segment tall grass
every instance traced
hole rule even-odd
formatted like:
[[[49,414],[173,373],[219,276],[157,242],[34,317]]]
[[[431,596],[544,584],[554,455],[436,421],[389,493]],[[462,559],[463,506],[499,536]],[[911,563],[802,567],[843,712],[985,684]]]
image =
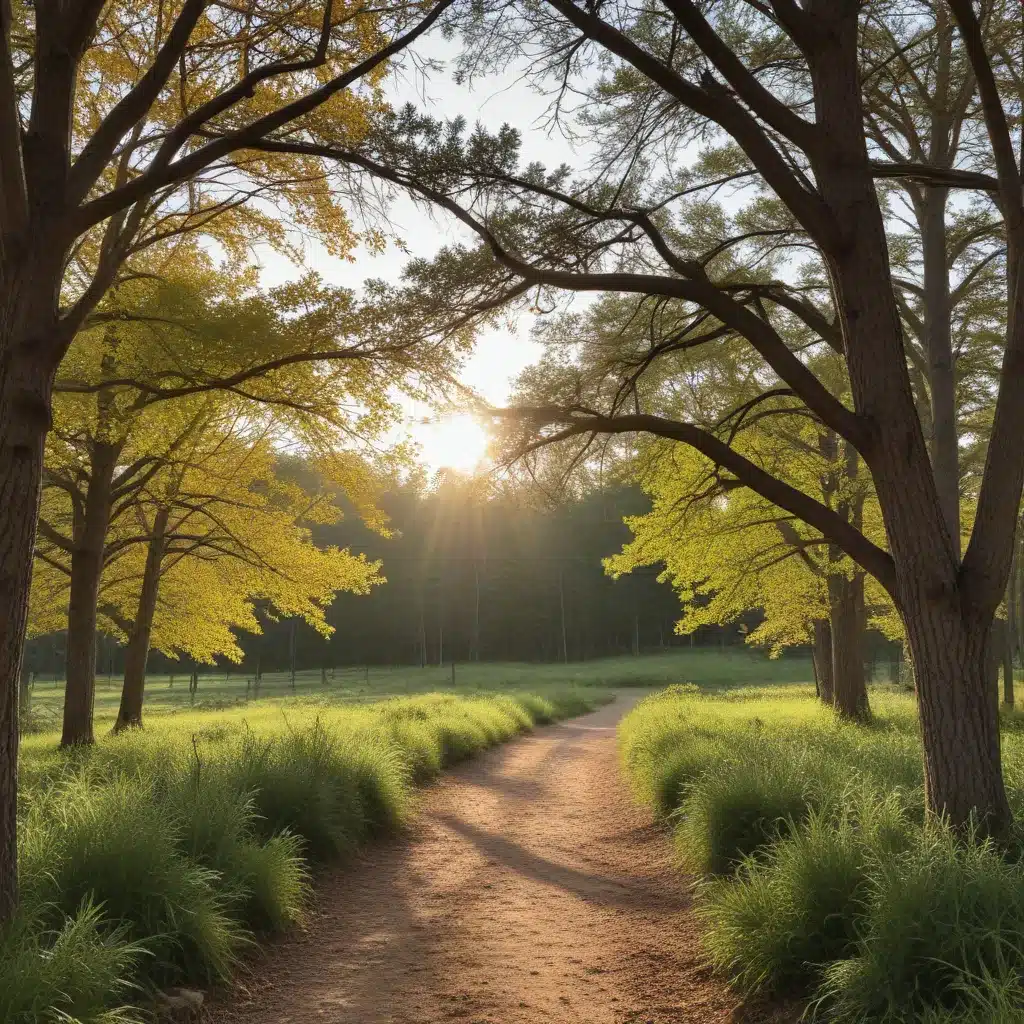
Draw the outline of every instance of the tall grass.
[[[910,696],[880,691],[872,695],[875,722],[868,728],[841,723],[805,689],[743,690],[711,696],[678,687],[642,701],[620,725],[620,754],[636,795],[673,828],[682,866],[697,876],[698,911],[704,923],[707,959],[744,993],[805,995],[812,1016],[839,1021],[997,1022],[1024,1019],[1024,865],[990,843],[962,840],[940,824],[925,820],[915,709]],[[1024,736],[1011,718],[1003,735],[1006,773],[1012,787],[1024,779]],[[1022,793],[1014,788],[1012,802],[1021,807]]]
[[[61,753],[37,736],[25,747],[19,856],[23,896],[20,916],[0,939],[0,1019],[6,1023],[123,1024],[140,1018],[127,1004],[144,1005],[153,989],[172,984],[203,984],[225,979],[254,940],[301,920],[307,900],[310,863],[348,854],[367,839],[399,829],[409,814],[412,785],[435,776],[447,765],[545,722],[589,709],[603,698],[595,691],[586,696],[554,693],[544,697],[426,695],[352,707],[325,702],[293,703],[285,709],[268,704],[215,714],[196,713],[163,719],[160,728],[109,737],[90,750]]]

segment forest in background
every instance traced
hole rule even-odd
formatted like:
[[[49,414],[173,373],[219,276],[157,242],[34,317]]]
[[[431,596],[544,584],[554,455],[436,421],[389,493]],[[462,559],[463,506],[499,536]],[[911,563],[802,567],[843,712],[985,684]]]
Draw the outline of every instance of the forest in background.
[[[651,502],[637,487],[612,487],[545,510],[514,496],[485,497],[464,481],[450,479],[427,491],[412,484],[389,491],[379,502],[389,519],[390,536],[383,536],[354,515],[312,528],[315,544],[356,550],[381,563],[386,583],[365,594],[338,592],[325,617],[334,632],[327,639],[301,619],[259,614],[264,634],[238,634],[245,660],[231,672],[285,671],[294,663],[298,671],[348,665],[407,665],[478,661],[569,662],[683,646],[737,645],[761,618],[756,609],[727,626],[703,626],[686,636],[674,632],[682,610],[678,596],[654,567],[613,579],[601,564],[631,538],[623,517],[647,513]],[[27,670],[41,677],[64,676],[65,634],[62,630],[33,638],[27,648]],[[121,674],[125,650],[111,635],[99,634],[97,672]],[[176,660],[154,649],[150,657],[150,672],[191,672],[194,663],[187,654]],[[889,657],[891,646],[878,634],[871,634],[867,656],[872,660]],[[200,673],[214,670],[214,665],[196,665]],[[219,658],[217,671],[228,666]]]

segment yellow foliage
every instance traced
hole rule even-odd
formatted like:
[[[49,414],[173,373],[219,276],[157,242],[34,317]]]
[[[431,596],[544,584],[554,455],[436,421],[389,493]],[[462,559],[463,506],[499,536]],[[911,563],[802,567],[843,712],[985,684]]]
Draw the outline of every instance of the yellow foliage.
[[[809,642],[814,618],[829,617],[827,579],[832,574],[852,575],[856,568],[850,559],[824,541],[819,533],[746,487],[739,487],[695,449],[658,440],[647,447],[642,457],[642,484],[652,501],[652,512],[626,520],[634,536],[618,555],[606,560],[606,570],[616,576],[642,566],[663,563],[661,579],[673,584],[684,606],[676,631],[685,635],[704,625],[729,623],[755,608],[764,612],[763,622],[746,636],[749,643],[767,645],[776,656],[785,647]],[[805,418],[778,416],[770,425],[740,434],[732,445],[750,460],[833,508],[858,500],[863,508],[863,528],[877,543],[881,538],[880,518],[863,472],[853,481],[836,461],[823,456],[814,428]],[[870,593],[880,617],[892,609],[880,586]]]

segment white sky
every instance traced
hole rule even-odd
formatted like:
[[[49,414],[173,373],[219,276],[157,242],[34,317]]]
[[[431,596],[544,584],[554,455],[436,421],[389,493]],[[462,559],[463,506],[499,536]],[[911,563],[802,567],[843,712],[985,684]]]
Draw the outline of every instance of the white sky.
[[[387,91],[395,107],[410,102],[442,119],[462,115],[470,125],[480,120],[493,130],[507,122],[522,131],[524,157],[553,165],[578,162],[579,155],[561,135],[548,133],[541,124],[547,104],[512,72],[477,81],[473,89],[455,85],[452,79],[456,43],[445,41],[436,31],[419,42],[415,52],[446,65],[425,80],[419,75],[393,79]],[[532,317],[521,315],[512,330],[488,330],[463,369],[462,380],[495,406],[506,403],[513,378],[540,356],[540,347],[529,340]],[[408,420],[401,432],[420,443],[424,462],[432,472],[448,465],[468,473],[482,456],[485,437],[465,416],[451,422],[423,423],[430,410],[410,407]],[[309,240],[305,243],[307,266],[331,283],[357,288],[366,278],[398,279],[407,257],[394,246],[379,256],[357,249],[354,263],[337,259]],[[448,242],[469,240],[469,231],[441,212],[432,214],[403,198],[392,209],[392,222],[412,256],[429,257]],[[258,252],[264,285],[272,285],[296,276],[300,269],[276,254],[264,248]]]

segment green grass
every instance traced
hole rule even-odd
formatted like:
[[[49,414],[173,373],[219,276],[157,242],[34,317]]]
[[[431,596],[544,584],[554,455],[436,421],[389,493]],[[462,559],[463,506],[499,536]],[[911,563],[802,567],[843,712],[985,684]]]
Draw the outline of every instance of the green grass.
[[[874,721],[868,728],[841,723],[804,687],[743,689],[711,695],[676,686],[642,701],[619,726],[623,766],[638,798],[673,829],[682,867],[695,874],[708,960],[745,994],[804,996],[815,1018],[853,1022],[994,1022],[1024,1019],[1024,862],[988,843],[960,841],[941,825],[925,821],[916,712],[912,696],[878,687],[872,694]],[[1024,804],[1024,714],[1004,713],[1004,762],[1012,802],[1018,813]]]
[[[294,691],[288,672],[265,673],[257,691],[250,675],[234,667],[230,674],[210,670],[201,675],[194,701],[188,690],[188,675],[184,669],[173,677],[151,675],[147,679],[145,716],[149,717],[194,708],[217,709],[241,705],[255,700],[321,696],[340,702],[359,702],[445,690],[460,693],[526,691],[535,692],[577,686],[600,687],[660,687],[689,680],[707,687],[807,682],[813,679],[810,658],[795,656],[772,660],[760,651],[744,648],[676,649],[660,654],[611,658],[566,664],[492,663],[456,663],[454,686],[451,665],[419,667],[341,667],[328,671],[325,684],[319,670],[297,672]],[[39,729],[57,729],[63,704],[63,680],[41,675],[32,690],[33,719]],[[97,680],[95,711],[98,727],[107,727],[116,717],[120,694],[120,678],[101,674]]]
[[[104,739],[92,748],[61,753],[54,733],[29,736],[23,746],[19,858],[23,902],[16,922],[0,939],[0,1019],[6,1024],[57,1023],[114,1024],[140,1019],[137,1012],[121,1004],[145,1005],[153,989],[174,984],[207,984],[227,978],[255,940],[302,920],[311,863],[348,855],[367,839],[397,830],[410,813],[413,786],[432,777],[451,764],[545,722],[586,711],[607,699],[603,690],[550,689],[544,694],[429,694],[355,705],[326,697],[261,702],[220,711],[187,711],[159,718],[159,726]]]

